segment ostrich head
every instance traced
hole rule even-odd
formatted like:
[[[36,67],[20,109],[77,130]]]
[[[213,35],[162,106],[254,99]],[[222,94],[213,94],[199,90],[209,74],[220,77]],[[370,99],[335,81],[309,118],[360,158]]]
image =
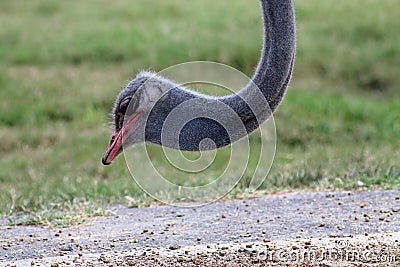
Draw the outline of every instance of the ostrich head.
[[[136,143],[145,141],[171,148],[190,151],[198,151],[205,148],[200,146],[202,140],[210,140],[215,144],[215,148],[224,147],[257,129],[278,107],[284,96],[292,75],[296,50],[296,30],[293,0],[261,0],[264,31],[263,48],[258,66],[251,82],[237,93],[221,97],[214,97],[196,93],[171,81],[147,72],[142,72],[123,89],[117,97],[112,111],[114,122],[114,131],[102,160],[103,164],[108,165],[122,152],[123,148]],[[223,124],[218,122],[225,122],[228,127],[239,131],[228,134]],[[242,127],[236,127],[236,117],[240,117],[240,123],[245,127],[245,131],[241,131]],[[222,103],[236,113],[234,116],[224,108],[220,108]],[[186,101],[197,100],[188,104],[188,109],[180,109]],[[187,115],[193,119],[186,122]],[[163,128],[166,121],[170,127]],[[163,133],[168,133],[165,139]],[[175,130],[180,130],[178,134]]]
[[[102,159],[102,164],[109,165],[123,150],[123,146],[129,146],[144,141],[144,126],[149,114],[156,103],[162,102],[168,89],[173,87],[172,83],[150,72],[141,72],[120,92],[115,101],[114,106],[112,111],[112,115],[114,130],[110,138],[109,144]],[[171,84],[171,86],[166,86],[166,84]]]

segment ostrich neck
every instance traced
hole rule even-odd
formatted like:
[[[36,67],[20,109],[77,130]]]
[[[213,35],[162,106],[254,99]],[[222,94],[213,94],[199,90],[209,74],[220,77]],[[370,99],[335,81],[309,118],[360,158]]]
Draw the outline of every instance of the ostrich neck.
[[[168,92],[166,99],[167,104],[156,105],[150,114],[146,130],[146,140],[154,143],[173,148],[192,151],[201,150],[206,150],[225,146],[243,137],[258,128],[277,108],[283,98],[291,77],[294,63],[296,44],[295,19],[294,8],[292,0],[261,0],[263,15],[264,34],[262,55],[252,81],[237,93],[223,97],[217,98],[197,94],[178,86]]]

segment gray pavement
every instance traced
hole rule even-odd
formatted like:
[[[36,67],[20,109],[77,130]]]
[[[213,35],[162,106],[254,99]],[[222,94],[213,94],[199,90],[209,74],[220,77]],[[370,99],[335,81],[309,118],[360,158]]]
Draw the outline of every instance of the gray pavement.
[[[388,241],[395,250],[400,248],[397,238],[400,231],[400,191],[375,191],[371,192],[305,192],[270,195],[254,199],[222,201],[195,208],[182,208],[167,206],[158,206],[131,209],[119,206],[110,208],[116,215],[95,218],[83,225],[60,229],[28,226],[8,226],[4,220],[0,225],[0,266],[26,266],[27,263],[38,266],[70,266],[126,266],[157,266],[156,259],[152,258],[154,264],[147,265],[150,255],[156,255],[155,258],[170,257],[166,254],[171,253],[175,263],[158,266],[191,266],[184,257],[194,254],[192,250],[214,250],[211,254],[217,256],[215,264],[222,259],[233,250],[246,256],[252,248],[264,244],[284,245],[299,240],[313,240],[313,242],[328,240],[348,240],[354,237],[379,236],[382,242]],[[224,266],[249,266],[244,263],[240,265],[234,265],[234,260],[230,259],[231,265]],[[273,266],[254,263],[250,266]],[[219,255],[223,250],[228,252],[223,255]],[[271,250],[271,245],[264,248]],[[192,256],[190,263],[195,262]],[[210,263],[214,257],[209,257]]]

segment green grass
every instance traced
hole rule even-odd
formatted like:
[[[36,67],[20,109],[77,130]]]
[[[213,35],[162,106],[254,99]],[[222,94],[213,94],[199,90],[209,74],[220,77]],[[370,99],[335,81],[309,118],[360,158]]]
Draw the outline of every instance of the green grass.
[[[3,216],[33,213],[28,222],[46,224],[46,220],[57,221],[59,211],[78,215],[66,223],[81,222],[82,213],[91,216],[104,213],[97,210],[110,204],[141,205],[150,201],[131,179],[123,158],[119,157],[110,167],[101,166],[100,160],[111,133],[107,120],[114,98],[121,87],[141,69],[159,70],[178,63],[195,60],[210,60],[228,64],[250,75],[256,66],[261,48],[261,24],[258,4],[243,0],[227,2],[206,0],[187,3],[175,0],[156,1],[140,0],[96,1],[55,1],[45,0],[27,1],[0,1],[0,25],[0,45],[0,212]],[[378,1],[374,0],[331,1],[299,0],[296,4],[298,24],[298,53],[293,80],[284,102],[275,115],[278,140],[277,155],[270,174],[261,188],[268,192],[302,189],[356,189],[358,181],[362,181],[365,189],[400,189],[400,77],[397,72],[400,61],[399,36],[400,21],[397,14],[400,4],[397,0]],[[196,183],[178,176],[180,183]],[[243,191],[238,187],[231,195],[232,198]]]

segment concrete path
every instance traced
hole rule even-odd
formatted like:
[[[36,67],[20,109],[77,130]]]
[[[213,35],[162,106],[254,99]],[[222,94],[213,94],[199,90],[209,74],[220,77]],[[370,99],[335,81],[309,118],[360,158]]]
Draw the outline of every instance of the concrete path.
[[[122,207],[111,207],[116,216],[94,218],[84,225],[61,229],[24,226],[9,226],[0,223],[0,266],[217,266],[294,266],[364,266],[400,266],[400,191],[378,191],[374,192],[307,192],[272,195],[254,199],[219,202],[195,208],[181,208],[166,206],[156,206],[138,209],[130,209]]]

